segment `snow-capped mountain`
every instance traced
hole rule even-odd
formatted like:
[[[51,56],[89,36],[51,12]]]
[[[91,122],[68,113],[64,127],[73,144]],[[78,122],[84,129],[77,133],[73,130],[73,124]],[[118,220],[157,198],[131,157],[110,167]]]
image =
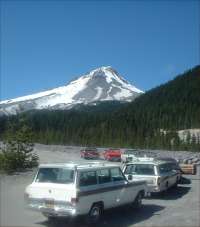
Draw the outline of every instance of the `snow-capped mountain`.
[[[120,76],[112,67],[108,66],[109,67],[103,67],[93,70],[87,74],[84,75],[64,86],[42,92],[13,99],[2,101],[0,103],[0,115],[6,114],[7,115],[11,114],[15,114],[33,109],[69,109],[78,104],[88,104],[97,102],[102,101],[131,101],[143,92],[132,85]]]

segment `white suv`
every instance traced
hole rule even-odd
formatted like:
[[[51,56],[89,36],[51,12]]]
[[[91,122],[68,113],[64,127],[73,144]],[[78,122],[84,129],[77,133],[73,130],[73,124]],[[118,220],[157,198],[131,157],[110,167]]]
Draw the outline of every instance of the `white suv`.
[[[148,191],[149,193],[154,192],[160,192],[165,191],[169,188],[178,184],[179,179],[180,181],[181,173],[176,169],[176,165],[171,161],[158,160],[153,158],[141,158],[136,161],[128,163],[123,167],[123,171],[128,180],[130,181],[145,180],[147,183]]]
[[[146,187],[146,181],[128,182],[119,166],[119,165],[101,162],[91,162],[89,163],[78,163],[56,164],[44,164],[40,166],[33,182],[26,188],[25,193],[26,201],[29,208],[42,212],[47,217],[51,219],[52,218],[63,216],[75,216],[88,214],[88,219],[95,223],[100,217],[104,209],[115,207],[126,204],[132,203],[139,207],[141,204],[141,198],[145,195]]]
[[[124,163],[129,162],[136,161],[141,158],[155,158],[156,156],[156,154],[152,152],[148,151],[141,150],[131,149],[126,149],[121,155],[121,161]]]
[[[132,149],[128,149],[124,151],[121,155],[121,160],[123,163],[128,162],[130,162],[136,160],[139,155],[139,152],[136,150]]]

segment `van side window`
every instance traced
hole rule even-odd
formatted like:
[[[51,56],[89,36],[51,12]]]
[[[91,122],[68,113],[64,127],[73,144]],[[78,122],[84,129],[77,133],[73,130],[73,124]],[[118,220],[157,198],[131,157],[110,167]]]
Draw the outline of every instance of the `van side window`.
[[[126,167],[125,174],[140,175],[155,175],[154,169],[154,165],[152,164],[132,164],[134,165],[129,165]]]
[[[154,165],[150,164],[140,164],[135,166],[135,170],[136,174],[141,175],[154,175]]]
[[[103,170],[98,170],[97,172],[99,184],[101,184],[111,182],[111,178],[110,174],[109,169],[101,169]]]
[[[81,172],[80,174],[80,178],[79,185],[82,186],[88,186],[97,184],[96,171],[89,171],[87,172]]]
[[[120,181],[124,180],[124,177],[122,173],[119,168],[113,168],[110,170],[111,174],[112,181]]]

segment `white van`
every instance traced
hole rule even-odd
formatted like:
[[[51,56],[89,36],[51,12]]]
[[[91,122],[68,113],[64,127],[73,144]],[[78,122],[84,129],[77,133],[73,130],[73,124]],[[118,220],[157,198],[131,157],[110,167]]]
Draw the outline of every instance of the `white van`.
[[[148,151],[141,150],[131,149],[128,149],[124,150],[121,156],[121,161],[124,163],[135,161],[142,159],[147,159],[145,158],[149,159],[149,158],[151,159],[156,157],[156,154],[152,152]]]
[[[126,151],[125,149],[121,155],[121,160],[123,163],[130,162],[136,160],[137,160],[137,158],[140,154],[140,152],[134,149],[126,149]]]
[[[92,222],[96,222],[100,217],[104,209],[115,207],[131,203],[138,207],[141,207],[142,198],[145,194],[146,188],[146,181],[129,182],[124,175],[119,165],[101,162],[91,162],[89,163],[77,163],[55,164],[44,164],[40,166],[33,182],[26,188],[25,193],[26,200],[28,207],[34,210],[42,212],[47,217],[50,219],[53,217],[72,216],[83,215],[88,214],[88,219]]]
[[[150,158],[141,158],[136,161],[125,164],[123,168],[123,171],[128,180],[130,181],[145,180],[147,183],[148,191],[149,193],[154,192],[160,192],[165,191],[169,188],[177,185],[179,180],[181,176],[180,171],[176,170],[174,162],[170,161],[156,160],[158,159]]]

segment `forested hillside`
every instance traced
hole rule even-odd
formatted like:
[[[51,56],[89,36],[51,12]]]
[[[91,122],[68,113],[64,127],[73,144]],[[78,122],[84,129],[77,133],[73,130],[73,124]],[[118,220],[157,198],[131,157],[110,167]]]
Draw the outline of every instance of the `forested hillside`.
[[[151,127],[155,128],[174,129],[181,129],[199,127],[200,125],[200,65],[182,75],[178,76],[173,80],[165,84],[155,88],[149,91],[144,95],[141,96],[128,106],[126,113],[131,115],[136,114],[135,119],[139,119],[144,120],[148,123],[151,122]]]
[[[178,130],[192,128],[200,128],[200,66],[197,66],[165,84],[155,88],[149,91],[137,98],[133,102],[128,104],[112,103],[100,103],[95,106],[81,107],[66,111],[39,111],[29,112],[22,114],[27,120],[33,131],[34,137],[34,141],[43,143],[71,144],[81,145],[110,146],[149,148],[180,149],[200,150],[200,138],[193,140],[181,141],[176,132]],[[5,132],[5,127],[6,121],[16,121],[19,116],[15,116],[8,119],[1,119],[0,123],[1,125],[0,134],[1,138]]]

